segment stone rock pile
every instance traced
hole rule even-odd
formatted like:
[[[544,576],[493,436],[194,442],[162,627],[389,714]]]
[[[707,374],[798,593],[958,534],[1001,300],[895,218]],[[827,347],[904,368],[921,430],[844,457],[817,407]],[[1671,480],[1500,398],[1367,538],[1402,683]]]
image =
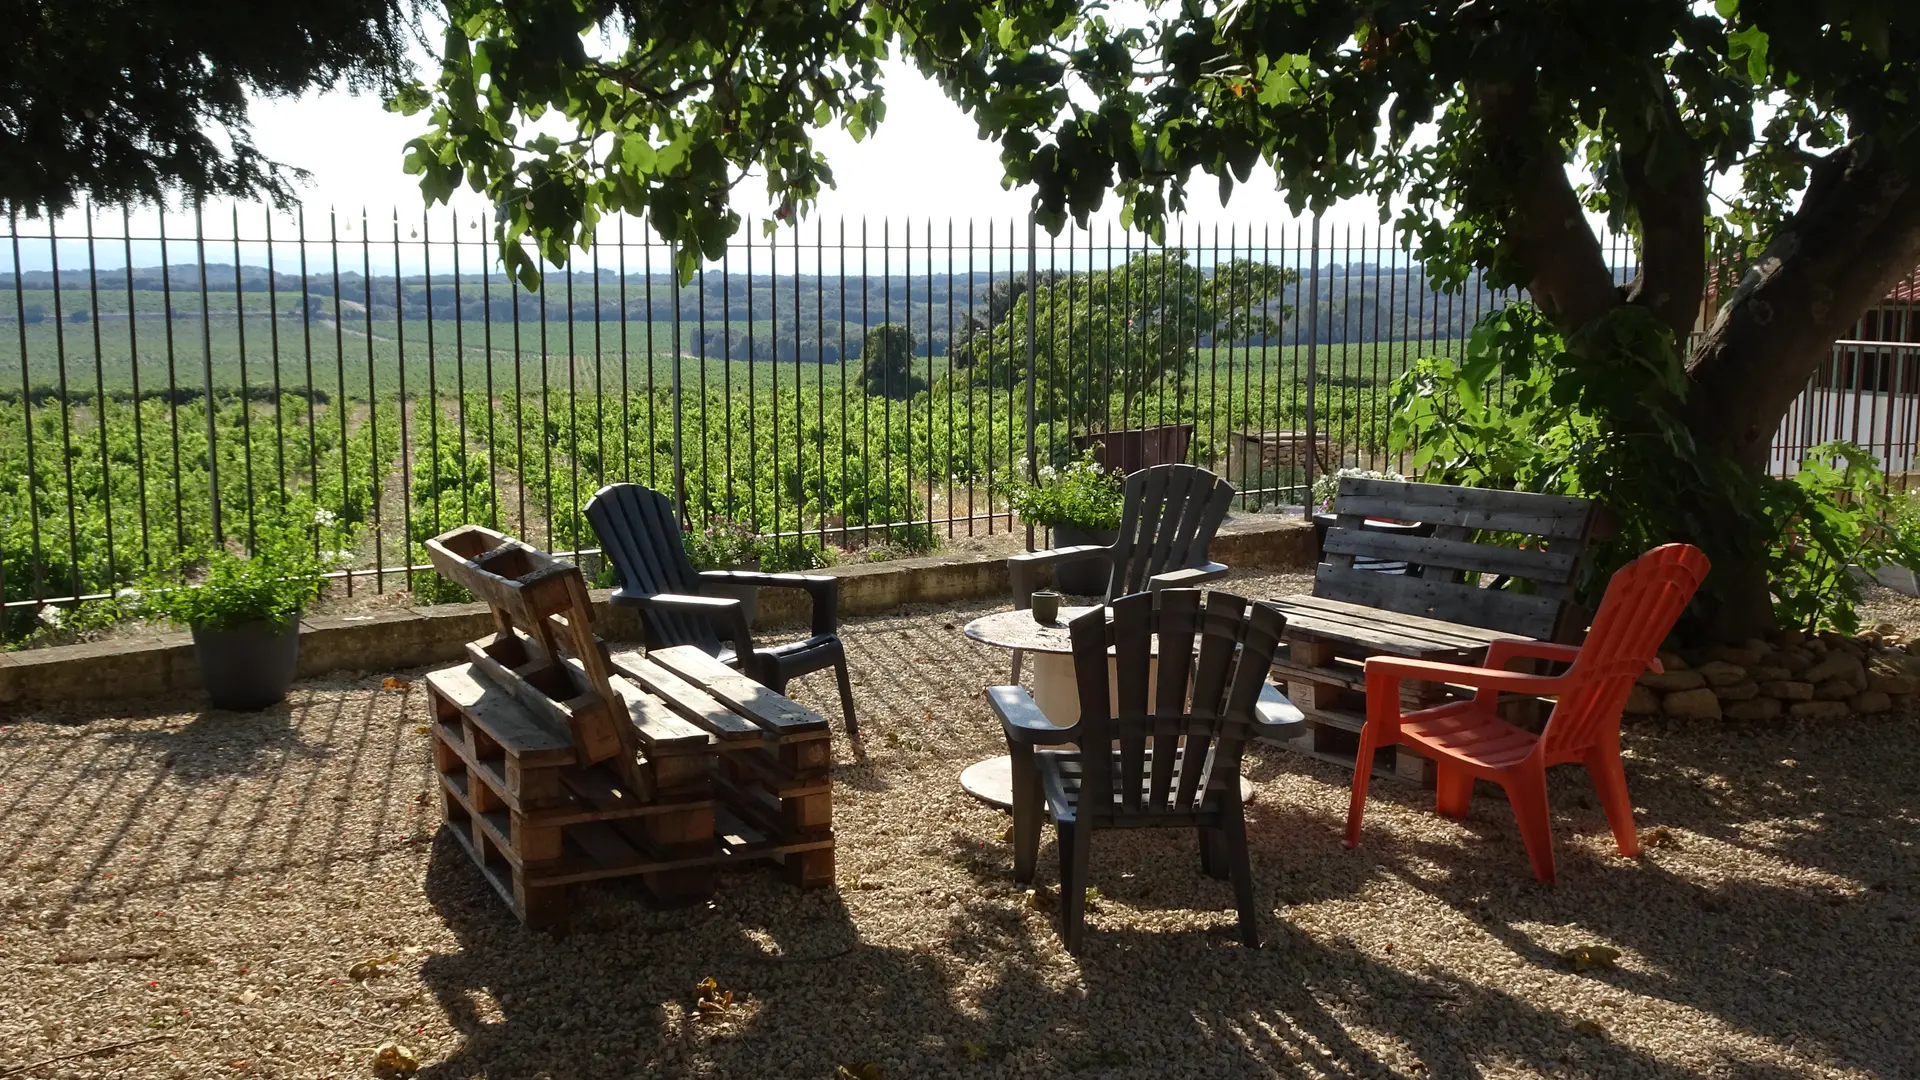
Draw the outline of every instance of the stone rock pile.
[[[1850,715],[1871,715],[1912,707],[1920,690],[1920,639],[1908,642],[1892,624],[1882,624],[1854,638],[1829,632],[1809,636],[1797,631],[1778,631],[1769,640],[1751,639],[1738,645],[1722,645],[1659,654],[1664,671],[1640,676],[1625,706],[1626,714],[1691,719],[1767,720],[1777,718],[1832,719]]]

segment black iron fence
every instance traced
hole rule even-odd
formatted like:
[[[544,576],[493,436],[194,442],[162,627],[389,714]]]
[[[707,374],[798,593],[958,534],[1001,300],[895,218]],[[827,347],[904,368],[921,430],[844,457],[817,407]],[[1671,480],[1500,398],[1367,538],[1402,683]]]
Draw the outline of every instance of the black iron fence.
[[[726,257],[676,288],[670,251],[638,220],[604,222],[599,245],[528,293],[495,269],[489,221],[454,214],[272,213],[257,208],[169,215],[96,214],[56,230],[37,220],[11,223],[0,321],[15,324],[13,355],[0,348],[0,598],[17,623],[45,604],[105,595],[196,544],[247,536],[265,492],[301,492],[326,514],[363,527],[345,573],[348,589],[435,588],[419,544],[458,522],[488,523],[558,552],[592,551],[581,506],[602,483],[634,480],[672,493],[703,543],[760,537],[762,558],[802,565],[823,548],[922,550],[946,538],[1015,530],[1006,484],[1091,448],[1117,466],[1170,457],[1210,465],[1232,479],[1244,510],[1302,504],[1314,474],[1345,466],[1390,467],[1388,385],[1417,358],[1458,352],[1474,322],[1510,298],[1472,281],[1456,292],[1436,290],[1387,228],[1174,224],[1159,243],[1117,226],[1037,235],[1026,221],[810,221],[766,234],[750,221]],[[1905,470],[1915,435],[1912,347],[1845,344],[1782,428],[1781,453],[1850,432]],[[1863,423],[1820,426],[1832,393],[1848,395]],[[1612,259],[1625,279],[1632,251],[1616,240]]]

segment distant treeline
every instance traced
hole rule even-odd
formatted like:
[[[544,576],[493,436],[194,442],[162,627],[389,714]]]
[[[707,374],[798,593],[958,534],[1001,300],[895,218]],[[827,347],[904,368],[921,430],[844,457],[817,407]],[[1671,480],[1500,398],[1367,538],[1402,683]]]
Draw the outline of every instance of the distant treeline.
[[[366,277],[357,271],[270,275],[263,266],[208,263],[204,269],[207,311],[215,318],[231,318],[237,305],[264,318],[270,306],[279,319],[349,322],[438,319],[520,326],[521,334],[537,333],[544,316],[548,334],[584,324],[652,325],[654,341],[666,341],[677,312],[683,351],[738,359],[817,360],[830,363],[859,356],[866,326],[904,322],[912,331],[915,355],[946,355],[950,342],[965,341],[973,323],[997,322],[1007,295],[1024,285],[1024,273],[923,274],[864,277],[723,274],[716,269],[676,291],[668,274],[619,276],[614,270],[549,274],[539,294],[519,289],[499,274],[445,274]],[[1433,287],[1419,268],[1356,262],[1324,265],[1273,300],[1289,309],[1277,338],[1259,337],[1242,344],[1334,344],[1463,336],[1477,317],[1507,302],[1475,278],[1461,291],[1447,294]],[[144,317],[201,318],[203,270],[197,263],[132,269],[133,307]],[[125,268],[59,272],[59,316],[75,324],[89,321],[97,294],[103,318],[125,318],[129,288]],[[0,275],[0,322],[44,323],[55,317],[52,271]],[[1065,334],[1069,328],[1057,325],[1038,332]]]

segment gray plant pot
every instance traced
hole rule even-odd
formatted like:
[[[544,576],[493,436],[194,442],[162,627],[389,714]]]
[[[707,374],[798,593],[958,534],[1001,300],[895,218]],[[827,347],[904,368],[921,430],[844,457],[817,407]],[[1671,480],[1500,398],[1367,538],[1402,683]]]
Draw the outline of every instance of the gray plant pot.
[[[203,684],[213,707],[237,711],[255,711],[283,701],[294,678],[298,664],[299,618],[297,614],[284,623],[261,621],[222,630],[193,628],[192,635]]]
[[[1101,596],[1105,594],[1111,574],[1111,563],[1098,557],[1058,564],[1053,568],[1057,591],[1080,596]],[[1053,527],[1053,543],[1056,548],[1090,544],[1110,545],[1118,539],[1118,529],[1098,530],[1087,530],[1077,526],[1064,524]]]

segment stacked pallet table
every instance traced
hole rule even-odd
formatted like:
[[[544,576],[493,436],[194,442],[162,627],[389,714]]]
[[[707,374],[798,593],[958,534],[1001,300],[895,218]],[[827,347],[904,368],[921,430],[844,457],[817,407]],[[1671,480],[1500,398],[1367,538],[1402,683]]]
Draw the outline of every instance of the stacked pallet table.
[[[1285,646],[1273,665],[1274,678],[1287,686],[1287,696],[1304,717],[1306,729],[1290,742],[1296,749],[1327,759],[1351,764],[1365,718],[1365,657],[1387,655],[1468,665],[1480,664],[1492,640],[1514,639],[1517,635],[1308,595],[1290,595],[1267,600],[1286,615]],[[1402,746],[1379,751],[1376,768],[1432,786],[1433,763]],[[1409,682],[1402,684],[1402,705],[1411,708],[1437,704],[1452,695],[1442,684]]]
[[[493,531],[469,526],[427,542],[436,569],[490,605],[497,632],[467,646],[468,662],[433,673],[425,679],[433,715],[432,735],[448,833],[462,845],[512,910],[529,926],[565,921],[568,885],[631,876],[659,903],[689,903],[710,895],[721,866],[756,861],[778,862],[797,886],[830,885],[834,874],[828,721],[691,647],[610,655],[592,634],[586,590],[577,568]]]

